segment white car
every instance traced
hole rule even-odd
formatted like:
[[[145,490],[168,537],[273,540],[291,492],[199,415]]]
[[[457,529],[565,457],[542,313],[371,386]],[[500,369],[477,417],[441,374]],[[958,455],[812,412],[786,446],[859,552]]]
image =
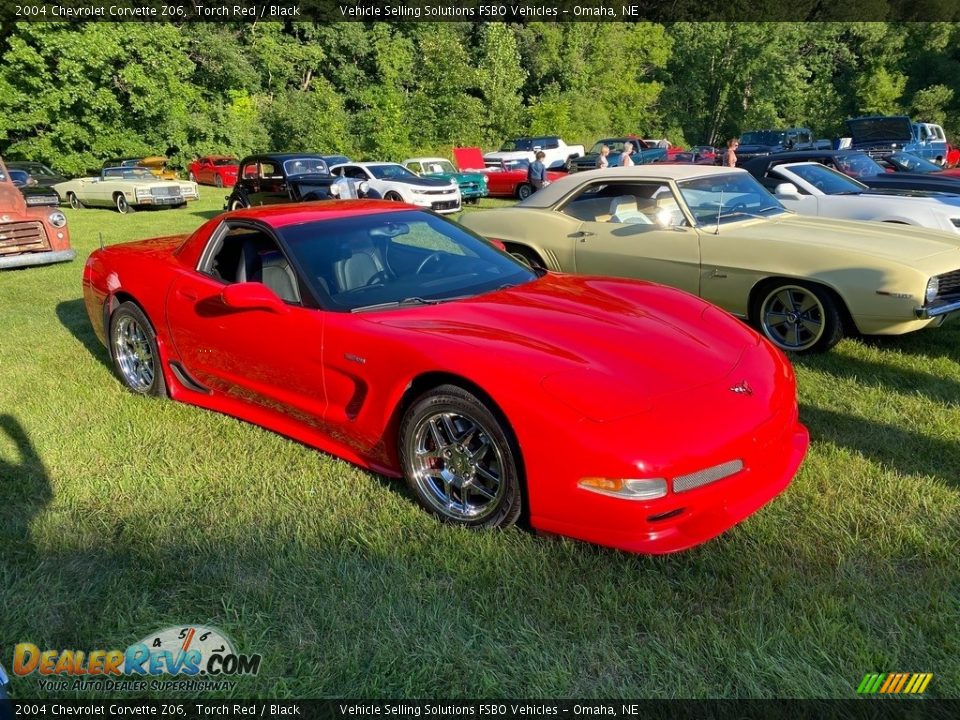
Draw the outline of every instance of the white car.
[[[505,142],[499,151],[484,153],[484,162],[487,167],[500,168],[502,162],[508,162],[520,160],[534,161],[536,152],[541,150],[545,153],[544,164],[549,169],[566,168],[570,160],[583,156],[585,152],[584,145],[568,145],[560,138],[556,136],[540,136],[519,138]]]
[[[461,211],[461,192],[455,180],[421,177],[399,164],[382,162],[356,162],[336,165],[329,170],[333,175],[358,180],[361,184],[361,190],[366,193],[372,191],[384,199],[404,202],[432,210],[440,214],[455,213]]]
[[[801,214],[851,220],[878,221],[911,225],[947,231],[960,235],[960,196],[946,194],[872,189],[849,176],[815,162],[780,164],[768,170],[762,181],[783,205]]]

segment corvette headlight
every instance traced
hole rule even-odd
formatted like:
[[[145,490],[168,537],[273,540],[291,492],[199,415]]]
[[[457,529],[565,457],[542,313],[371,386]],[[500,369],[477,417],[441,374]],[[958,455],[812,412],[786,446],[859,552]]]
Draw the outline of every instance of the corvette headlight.
[[[59,228],[64,227],[67,223],[67,218],[63,213],[59,211],[51,212],[48,218],[49,222],[55,227]]]
[[[925,292],[925,299],[927,303],[933,302],[939,294],[939,277],[931,277],[927,284]]]
[[[595,477],[584,477],[578,483],[579,487],[589,491],[629,500],[652,500],[664,497],[667,493],[667,480],[662,478],[646,479],[618,479]]]

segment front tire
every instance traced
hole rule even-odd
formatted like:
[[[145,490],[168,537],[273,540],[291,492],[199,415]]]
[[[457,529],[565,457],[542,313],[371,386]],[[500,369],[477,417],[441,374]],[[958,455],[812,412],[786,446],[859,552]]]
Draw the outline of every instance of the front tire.
[[[524,200],[528,198],[533,193],[534,189],[532,185],[528,183],[523,183],[518,186],[516,193],[519,200]]]
[[[135,394],[147,396],[166,396],[166,390],[155,332],[149,320],[139,306],[132,302],[128,301],[120,304],[110,317],[110,351],[114,367],[123,384]]]
[[[443,385],[421,395],[408,409],[401,424],[399,440],[401,465],[407,482],[421,506],[445,522],[476,528],[509,527],[519,518],[522,506],[519,466],[520,453],[509,429],[486,404],[471,393],[457,385]]]
[[[780,349],[788,352],[805,353],[825,352],[838,343],[845,335],[839,300],[826,288],[812,283],[783,281],[769,284],[759,291],[751,317],[756,328]]]
[[[135,210],[128,202],[123,194],[117,194],[115,197],[115,207],[120,214],[131,214],[135,212]]]
[[[541,269],[546,269],[546,265],[536,252],[525,247],[510,245],[506,246],[510,255],[534,270]]]
[[[75,193],[70,192],[67,196],[69,204],[72,209],[77,210],[84,208],[84,204],[78,198]]]
[[[402,196],[398,193],[394,191],[390,191],[385,194],[384,199],[387,200],[397,202],[403,202]]]

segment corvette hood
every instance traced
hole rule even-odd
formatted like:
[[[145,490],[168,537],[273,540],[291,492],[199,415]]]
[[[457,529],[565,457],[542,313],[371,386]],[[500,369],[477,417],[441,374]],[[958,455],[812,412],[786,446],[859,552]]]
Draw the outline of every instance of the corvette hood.
[[[913,138],[913,132],[910,120],[907,116],[891,116],[889,117],[881,117],[850,119],[846,121],[852,140],[853,144],[857,144],[877,142],[911,142]]]
[[[420,334],[442,337],[468,343],[495,365],[497,357],[504,363],[499,370],[541,385],[550,394],[580,410],[589,405],[589,415],[602,420],[642,410],[657,397],[715,382],[725,377],[736,366],[744,350],[760,342],[757,335],[729,315],[692,296],[657,285],[627,280],[552,274],[521,286],[461,301],[366,315],[369,320]]]
[[[446,179],[442,179],[438,177],[416,177],[414,178],[387,178],[382,180],[386,182],[395,183],[412,186],[436,188],[446,188],[450,187],[453,181]]]
[[[915,261],[945,253],[955,253],[960,265],[960,237],[954,237],[943,231],[878,222],[850,221],[803,216],[791,214],[768,222],[746,222],[739,227],[726,226],[721,228],[720,236],[729,235],[766,241],[772,249],[777,243],[789,243],[813,249],[818,248],[850,251],[897,261],[909,266]]]

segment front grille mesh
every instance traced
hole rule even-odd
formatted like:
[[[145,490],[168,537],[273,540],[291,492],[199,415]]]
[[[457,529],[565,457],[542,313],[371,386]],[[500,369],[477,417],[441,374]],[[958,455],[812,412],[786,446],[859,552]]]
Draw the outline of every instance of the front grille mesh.
[[[938,276],[939,282],[939,296],[946,296],[960,294],[960,269],[947,273]]]
[[[50,249],[42,224],[38,222],[14,222],[12,223],[0,223],[0,255],[24,252],[43,251]]]
[[[157,187],[151,188],[151,194],[155,197],[164,197],[177,196],[181,194],[180,187]]]
[[[691,490],[727,477],[743,470],[743,462],[739,458],[712,467],[674,478],[673,483],[673,492],[679,493]]]

